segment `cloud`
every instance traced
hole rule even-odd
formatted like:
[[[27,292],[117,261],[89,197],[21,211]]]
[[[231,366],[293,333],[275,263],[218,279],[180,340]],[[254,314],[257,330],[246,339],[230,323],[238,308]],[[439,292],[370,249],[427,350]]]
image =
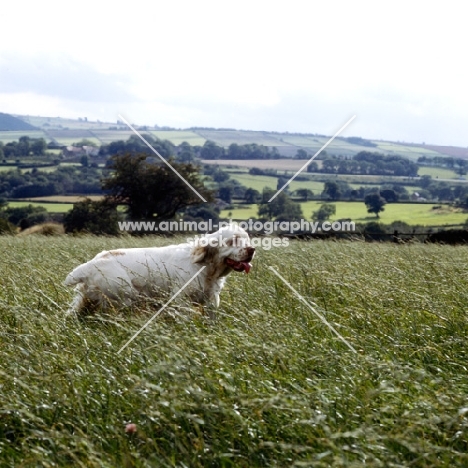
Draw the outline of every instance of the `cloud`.
[[[64,55],[35,54],[34,56],[3,53],[0,57],[0,88],[3,93],[29,93],[41,96],[47,96],[85,102],[122,102],[134,99],[128,90],[129,86],[129,77],[122,74],[108,73],[101,73],[91,66],[77,61]]]

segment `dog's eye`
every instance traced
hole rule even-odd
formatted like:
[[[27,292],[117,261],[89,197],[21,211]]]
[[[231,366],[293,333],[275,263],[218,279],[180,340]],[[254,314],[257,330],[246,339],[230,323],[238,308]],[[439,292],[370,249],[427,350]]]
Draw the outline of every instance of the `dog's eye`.
[[[233,239],[229,239],[226,241],[226,245],[228,246],[232,246],[233,244]]]

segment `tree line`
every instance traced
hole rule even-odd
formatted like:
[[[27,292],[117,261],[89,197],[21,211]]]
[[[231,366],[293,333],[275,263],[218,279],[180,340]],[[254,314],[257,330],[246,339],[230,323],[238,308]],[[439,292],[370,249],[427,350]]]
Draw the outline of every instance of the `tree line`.
[[[362,151],[352,157],[352,159],[345,159],[334,157],[328,157],[322,161],[322,167],[318,172],[333,174],[368,175],[375,175],[416,177],[418,174],[418,165],[408,159],[395,155],[386,155],[376,152]]]
[[[451,157],[441,156],[430,157],[426,156],[422,156],[418,158],[418,163],[422,165],[442,167],[454,170],[461,176],[466,174],[468,169],[468,161],[465,159]]]
[[[240,160],[261,159],[279,159],[281,156],[276,147],[270,147],[253,143],[249,144],[240,145],[236,143],[232,143],[227,149],[214,143],[213,141],[207,140],[201,148],[200,151],[200,157],[207,160],[228,159]]]
[[[0,160],[7,159],[15,159],[32,156],[44,156],[47,148],[47,144],[44,138],[31,138],[27,136],[21,136],[18,141],[9,142],[5,144],[0,140]]]
[[[49,172],[41,171],[35,168],[27,172],[23,172],[18,169],[12,169],[8,171],[0,171],[0,197],[7,198],[29,198],[41,196],[100,193],[101,191],[101,180],[102,171],[95,167],[75,166],[59,166],[56,170]]]

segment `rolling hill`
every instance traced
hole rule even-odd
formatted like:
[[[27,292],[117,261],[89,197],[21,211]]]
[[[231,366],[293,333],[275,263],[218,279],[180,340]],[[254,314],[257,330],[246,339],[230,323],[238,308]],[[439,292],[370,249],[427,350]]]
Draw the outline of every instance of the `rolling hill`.
[[[35,138],[40,137],[58,144],[69,145],[84,138],[89,139],[98,144],[107,144],[112,141],[127,139],[133,133],[123,122],[112,122],[90,121],[85,117],[76,119],[48,117],[0,114],[0,141],[6,142],[14,140],[25,134]],[[210,140],[221,146],[227,147],[234,142],[240,145],[254,143],[276,148],[282,157],[293,158],[299,149],[303,149],[312,155],[328,141],[329,136],[314,134],[291,133],[194,127],[187,129],[178,129],[165,127],[137,126],[138,131],[150,133],[157,138],[166,139],[179,146],[184,140],[193,145],[203,145],[205,141]],[[374,151],[386,154],[403,156],[415,162],[420,156],[432,157],[441,156],[468,159],[468,148],[430,145],[376,140],[369,140],[359,137],[337,137],[327,149],[328,154],[350,157],[361,151]]]
[[[36,128],[32,125],[19,118],[4,113],[0,113],[0,132],[5,131],[23,131],[27,132],[36,130]]]

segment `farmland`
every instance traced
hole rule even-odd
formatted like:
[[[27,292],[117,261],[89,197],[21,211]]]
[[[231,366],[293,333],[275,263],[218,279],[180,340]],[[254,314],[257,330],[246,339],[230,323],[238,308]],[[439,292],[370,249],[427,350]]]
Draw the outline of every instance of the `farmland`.
[[[227,148],[231,143],[264,145],[276,148],[283,157],[279,159],[257,160],[203,160],[202,164],[218,165],[228,172],[231,178],[247,188],[252,188],[260,192],[266,187],[277,189],[279,179],[272,175],[252,175],[247,172],[252,167],[277,171],[277,175],[290,177],[305,164],[307,160],[293,159],[299,149],[305,149],[309,155],[315,153],[328,141],[328,137],[322,135],[261,132],[227,129],[205,129],[201,128],[175,129],[145,127],[140,130],[157,138],[166,139],[179,146],[184,141],[194,145],[203,145],[208,139]],[[89,122],[84,118],[78,120],[31,116],[24,119],[39,129],[27,132],[30,136],[44,138],[57,144],[69,145],[85,138],[99,145],[129,138],[134,133],[122,123]],[[406,190],[406,196],[422,191],[420,181],[416,178],[381,175],[357,175],[313,173],[302,173],[300,179],[292,182],[288,188],[293,192],[299,189],[307,189],[313,192],[315,199],[321,194],[327,180],[345,181],[353,189],[369,189],[396,184]],[[328,153],[348,158],[360,151],[380,151],[387,154],[401,154],[415,161],[422,156],[432,157],[443,155],[433,146],[343,138],[337,137],[327,149]],[[398,219],[412,224],[437,225],[464,223],[466,213],[448,206],[443,209],[433,210],[431,205],[400,204],[387,206],[381,217],[381,222],[388,223]],[[419,166],[419,176],[431,176],[435,183],[447,181],[452,187],[466,185],[468,181],[451,169],[431,166]],[[30,204],[46,208],[51,213],[63,213],[72,208],[71,199],[65,200],[17,199],[10,201],[10,207],[18,207]],[[375,218],[367,214],[363,202],[338,204],[336,218],[350,218],[357,222],[370,222]],[[62,160],[59,166],[59,155],[55,153],[42,160],[30,157],[20,163],[55,164],[45,167],[38,167],[39,172],[49,173],[64,165],[79,164],[79,159]],[[240,219],[257,216],[257,206],[237,206],[223,211],[222,215]],[[18,138],[26,132],[0,131],[0,140],[5,142]],[[0,168],[2,172],[18,167],[20,160],[9,158]],[[307,219],[316,208],[318,201],[304,203],[303,212]],[[95,176],[95,185],[92,189],[78,190],[77,193],[99,193],[98,181]],[[439,198],[431,192],[430,200],[454,201],[454,197]],[[101,157],[94,162],[102,167],[105,162]],[[30,167],[20,167],[22,173],[33,171]],[[315,161],[320,168],[322,164],[321,160]],[[5,196],[10,196],[11,190]]]
[[[219,145],[226,147],[233,143],[241,144],[249,144],[254,143],[271,147],[276,147],[281,155],[285,157],[293,157],[300,148],[304,149],[312,155],[322,147],[328,140],[329,136],[311,134],[301,134],[229,129],[206,129],[202,128],[180,129],[163,129],[144,126],[140,128],[141,132],[149,132],[155,136],[172,141],[176,146],[185,140],[193,145],[202,145],[207,140],[213,141]],[[121,139],[127,139],[133,132],[121,122],[109,122],[89,121],[85,118],[77,119],[70,119],[58,117],[23,116],[15,116],[38,128],[35,130],[12,132],[0,132],[0,141],[6,142],[16,140],[21,136],[27,135],[33,138],[44,137],[48,142],[53,140],[59,143],[68,145],[81,139],[86,138],[102,144]],[[399,142],[375,141],[365,140],[367,145],[353,143],[346,139],[337,137],[326,150],[330,154],[349,157],[361,151],[376,151],[388,154],[404,156],[414,161],[420,157],[451,156],[468,159],[468,149],[446,146],[440,146]]]
[[[355,242],[292,242],[288,248],[269,250],[258,249],[251,274],[231,274],[223,291],[217,322],[204,320],[182,299],[171,304],[169,315],[156,318],[121,355],[116,352],[158,309],[152,304],[77,319],[63,315],[73,293],[61,284],[68,271],[104,249],[167,244],[170,240],[159,238],[58,237],[0,237],[0,245],[7,270],[0,293],[0,382],[3,397],[0,418],[0,458],[2,466],[243,466],[373,466],[464,466],[468,463],[467,410],[468,296],[463,282],[468,276],[468,248],[418,244],[402,245]],[[351,350],[268,267],[273,266],[340,334]],[[127,423],[136,423],[136,433],[124,433]]]
[[[433,226],[454,225],[464,224],[468,219],[468,212],[455,208],[449,206],[423,203],[398,203],[385,205],[385,211],[380,213],[380,218],[376,218],[375,215],[369,214],[363,202],[339,202],[332,202],[336,207],[336,214],[330,217],[331,221],[343,219],[349,219],[356,223],[366,223],[372,221],[378,221],[384,224],[389,224],[395,221],[401,221],[411,225]],[[238,220],[252,219],[258,217],[258,209],[256,205],[238,205],[233,209],[226,209],[221,212],[222,217]],[[313,211],[317,211],[324,202],[320,201],[310,201],[300,203],[305,219],[310,221]]]

